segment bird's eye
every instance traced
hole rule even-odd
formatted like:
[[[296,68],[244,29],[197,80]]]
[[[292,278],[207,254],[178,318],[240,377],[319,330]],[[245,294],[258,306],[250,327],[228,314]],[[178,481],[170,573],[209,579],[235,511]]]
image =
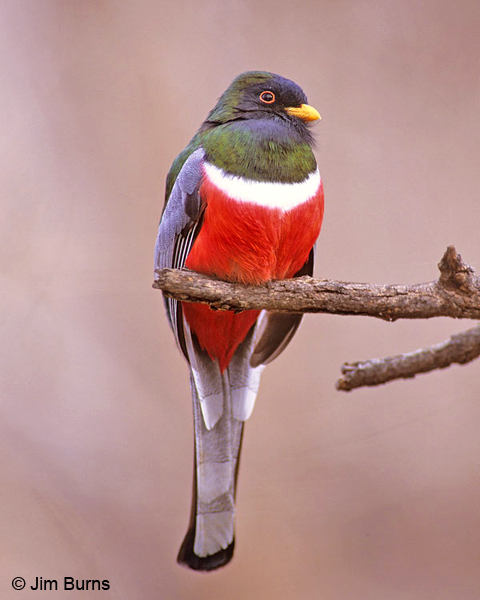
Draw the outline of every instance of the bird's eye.
[[[264,103],[267,104],[271,104],[275,102],[275,96],[273,92],[269,91],[264,91],[259,95],[259,99]]]

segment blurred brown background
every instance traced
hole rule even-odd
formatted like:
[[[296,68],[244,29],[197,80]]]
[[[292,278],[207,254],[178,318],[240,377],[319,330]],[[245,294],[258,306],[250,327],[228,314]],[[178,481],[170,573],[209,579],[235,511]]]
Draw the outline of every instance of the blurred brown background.
[[[365,0],[347,2],[223,0],[194,1],[2,0],[0,8],[1,247],[0,598],[30,597],[31,591],[13,592],[10,579],[22,575],[31,586],[36,578],[110,579],[109,598],[401,600],[480,599],[480,362],[388,386],[342,394],[333,389],[342,362],[405,352],[440,341],[471,324],[445,320],[389,324],[365,318],[309,316],[288,351],[265,371],[256,409],[246,429],[238,498],[237,547],[234,561],[219,573],[203,576],[176,566],[175,557],[187,523],[190,505],[192,438],[188,373],[164,318],[160,293],[151,289],[153,252],[166,172],[232,78],[244,70],[265,68],[298,81],[324,118],[317,126],[317,155],[326,190],[326,216],[317,249],[317,275],[343,280],[411,283],[435,279],[439,260],[448,243],[454,243],[465,259],[480,271],[480,68],[480,2]],[[70,592],[67,597],[97,597],[101,594]]]

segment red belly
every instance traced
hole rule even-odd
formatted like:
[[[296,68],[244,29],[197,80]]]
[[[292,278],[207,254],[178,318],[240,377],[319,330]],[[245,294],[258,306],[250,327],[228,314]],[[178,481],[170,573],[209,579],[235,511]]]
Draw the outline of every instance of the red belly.
[[[321,185],[316,195],[296,208],[286,212],[276,208],[265,208],[254,204],[232,200],[207,180],[201,186],[201,194],[206,205],[202,227],[185,264],[190,269],[226,280],[255,284],[260,284],[273,279],[290,278],[304,265],[320,232],[323,216],[323,189]],[[186,319],[202,346],[213,360],[218,359],[222,371],[227,367],[236,349],[258,317],[260,311],[247,311],[240,313],[212,311],[207,305],[183,303],[183,309]]]

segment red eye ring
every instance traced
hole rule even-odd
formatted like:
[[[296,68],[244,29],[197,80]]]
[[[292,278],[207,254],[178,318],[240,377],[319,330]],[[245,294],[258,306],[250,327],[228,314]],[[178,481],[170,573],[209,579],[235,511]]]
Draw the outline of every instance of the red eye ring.
[[[259,99],[264,103],[267,104],[271,104],[275,102],[275,94],[269,90],[265,90],[259,95]]]

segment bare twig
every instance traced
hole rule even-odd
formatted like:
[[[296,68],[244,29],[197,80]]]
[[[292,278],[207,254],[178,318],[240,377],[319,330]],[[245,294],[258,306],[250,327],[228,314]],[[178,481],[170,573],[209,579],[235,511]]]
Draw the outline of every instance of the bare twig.
[[[427,348],[396,356],[379,359],[371,359],[363,362],[345,363],[341,368],[343,376],[336,382],[336,389],[344,391],[350,391],[359,387],[380,385],[396,379],[405,378],[411,378],[418,374],[445,368],[454,363],[465,364],[480,356],[480,325],[464,332],[453,335],[447,340]]]
[[[385,285],[341,282],[304,277],[286,280],[273,281],[261,286],[253,286],[223,281],[186,270],[165,269],[157,271],[157,279],[153,286],[168,295],[186,302],[199,302],[206,303],[219,310],[235,310],[262,309],[281,312],[325,313],[345,315],[365,315],[392,321],[402,318],[421,319],[443,316],[457,318],[480,319],[480,281],[471,267],[464,262],[453,246],[449,246],[439,265],[440,277],[433,282],[410,285]]]
[[[401,319],[423,319],[441,316],[456,318],[480,319],[480,280],[470,266],[464,262],[453,246],[449,246],[439,264],[440,276],[436,281],[412,285],[388,285],[349,283],[305,277],[271,282],[261,286],[252,286],[223,281],[186,270],[165,269],[157,271],[153,287],[160,289],[167,295],[186,302],[200,302],[208,304],[218,310],[230,310],[239,311],[253,309],[297,313],[321,313],[371,316],[390,321]],[[446,367],[454,363],[464,364],[480,356],[480,325],[465,332],[454,335],[448,340],[428,348],[397,356],[345,364],[342,368],[343,377],[337,382],[337,389],[347,391],[364,386],[374,386],[399,378],[410,378],[418,374]]]

